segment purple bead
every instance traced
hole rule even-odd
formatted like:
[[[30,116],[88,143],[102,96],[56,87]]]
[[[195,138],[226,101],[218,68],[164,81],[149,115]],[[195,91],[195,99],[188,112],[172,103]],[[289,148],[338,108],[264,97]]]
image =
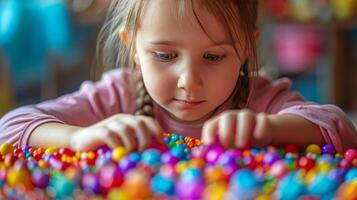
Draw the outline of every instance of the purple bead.
[[[112,160],[107,158],[108,157],[102,156],[100,156],[96,159],[95,166],[99,169],[104,166],[110,164],[114,163],[113,162]]]
[[[45,188],[48,186],[50,178],[49,173],[42,170],[38,168],[34,168],[36,169],[32,170],[31,177],[32,182],[36,187],[44,189]]]
[[[98,177],[96,174],[92,173],[87,173],[82,176],[82,181],[81,183],[84,190],[90,193],[98,194],[101,193],[101,188]]]
[[[111,165],[104,166],[104,167],[100,169],[99,174],[99,181],[102,191],[102,192],[107,193],[111,188],[116,187],[120,187],[123,182],[123,176],[122,172],[120,168],[113,164],[109,164]]]
[[[335,168],[337,169],[333,169],[329,172],[328,176],[332,179],[330,180],[335,180],[339,182],[340,183],[342,183],[344,181],[346,170],[342,168]]]
[[[104,145],[100,147],[97,149],[97,154],[102,155],[111,150],[108,146]]]
[[[179,181],[176,186],[176,194],[178,195],[178,199],[192,200],[195,199],[201,199],[204,189],[204,182],[201,180],[195,180],[191,181]]]
[[[161,158],[161,162],[165,164],[174,165],[181,160],[176,156],[174,155],[169,151],[165,152],[164,154],[162,154]]]
[[[333,146],[331,144],[327,144],[322,147],[322,151],[324,154],[328,154],[333,155],[335,154],[335,150]]]
[[[276,152],[267,152],[264,158],[264,164],[271,166],[273,163],[281,159],[279,154]]]
[[[125,157],[121,159],[118,164],[123,173],[125,173],[129,171],[131,169],[136,167],[137,163],[133,161],[128,157]]]
[[[203,145],[198,147],[193,151],[193,154],[192,154],[194,158],[204,158],[208,150],[208,146],[207,145]]]
[[[224,151],[224,150],[221,146],[217,145],[214,145],[210,146],[206,154],[205,158],[208,164],[214,165],[219,158],[220,156]]]
[[[242,156],[241,152],[238,150],[229,150],[221,154],[218,160],[218,164],[222,166],[234,164],[236,164],[236,160],[237,158]]]
[[[238,165],[234,163],[235,164],[231,163],[228,163],[230,164],[226,164],[223,168],[224,171],[227,176],[228,174],[228,178],[229,177],[233,174],[239,169],[240,169]]]

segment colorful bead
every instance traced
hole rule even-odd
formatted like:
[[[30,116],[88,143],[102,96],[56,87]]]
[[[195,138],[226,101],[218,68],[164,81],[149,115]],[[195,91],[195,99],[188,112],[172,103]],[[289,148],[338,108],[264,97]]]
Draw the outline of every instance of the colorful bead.
[[[263,148],[225,149],[218,143],[199,146],[203,143],[198,139],[175,134],[163,133],[165,144],[153,144],[143,152],[128,152],[123,146],[111,149],[104,145],[93,151],[76,152],[66,148],[36,148],[28,146],[14,148],[11,144],[0,145],[0,198],[9,199],[18,199],[26,196],[31,199],[64,199],[73,197],[75,199],[177,199],[235,199],[239,194],[239,198],[272,199],[299,199],[307,194],[329,199],[352,199],[357,196],[355,192],[357,187],[357,149],[349,149],[343,154],[336,153],[332,145],[325,145],[321,147],[314,145],[309,145],[303,156],[293,144],[288,145],[283,149],[272,146]]]
[[[14,148],[12,144],[8,143],[3,143],[0,147],[0,154],[6,156],[4,155],[11,154],[12,154],[14,150]]]
[[[306,149],[306,153],[311,153],[316,155],[320,155],[321,153],[321,149],[318,145],[314,144],[309,145]]]
[[[123,158],[123,157],[128,155],[128,151],[123,147],[116,147],[112,152],[112,158],[114,162],[117,162]]]

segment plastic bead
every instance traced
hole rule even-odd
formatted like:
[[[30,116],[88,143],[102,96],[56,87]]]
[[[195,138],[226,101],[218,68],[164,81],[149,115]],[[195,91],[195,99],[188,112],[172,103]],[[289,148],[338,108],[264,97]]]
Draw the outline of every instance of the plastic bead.
[[[112,188],[115,187],[120,187],[124,180],[124,177],[120,169],[116,166],[112,164],[108,165],[107,165],[101,168],[99,172],[99,177],[98,177],[102,192],[105,194]]]
[[[318,145],[314,144],[312,144],[308,146],[306,150],[306,153],[311,153],[316,155],[320,155],[321,153],[321,149]]]
[[[155,175],[151,181],[151,188],[155,193],[159,194],[163,194],[168,196],[172,196],[174,194],[175,190],[175,181],[172,179],[171,178],[159,175]]]
[[[114,162],[117,162],[124,157],[128,155],[128,151],[125,148],[121,147],[116,147],[112,152],[112,158]]]
[[[331,144],[327,144],[322,147],[322,151],[324,154],[328,154],[333,155],[335,154],[335,150],[333,146]]]
[[[0,151],[1,155],[5,155],[4,156],[8,154],[12,154],[14,150],[14,148],[12,144],[8,143],[3,143],[0,147]]]

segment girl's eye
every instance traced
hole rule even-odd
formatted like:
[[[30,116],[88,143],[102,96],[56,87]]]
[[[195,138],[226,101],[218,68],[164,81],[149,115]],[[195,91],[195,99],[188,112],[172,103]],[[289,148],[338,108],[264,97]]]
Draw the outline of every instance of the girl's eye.
[[[205,54],[204,53],[203,58],[206,59],[211,62],[218,62],[222,60],[225,56],[225,55],[208,54]]]
[[[165,62],[169,62],[176,58],[177,56],[177,54],[175,53],[171,53],[157,52],[153,52],[154,56],[161,61]]]

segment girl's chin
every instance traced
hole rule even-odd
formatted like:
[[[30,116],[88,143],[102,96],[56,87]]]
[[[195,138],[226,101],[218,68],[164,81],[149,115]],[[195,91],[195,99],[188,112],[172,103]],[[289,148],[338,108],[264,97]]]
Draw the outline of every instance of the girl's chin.
[[[174,115],[171,113],[169,113],[170,116],[177,121],[182,123],[189,124],[197,124],[205,122],[206,120],[210,118],[213,112],[211,112],[209,113],[204,115],[196,116],[191,114],[191,115],[187,113],[178,113]]]

